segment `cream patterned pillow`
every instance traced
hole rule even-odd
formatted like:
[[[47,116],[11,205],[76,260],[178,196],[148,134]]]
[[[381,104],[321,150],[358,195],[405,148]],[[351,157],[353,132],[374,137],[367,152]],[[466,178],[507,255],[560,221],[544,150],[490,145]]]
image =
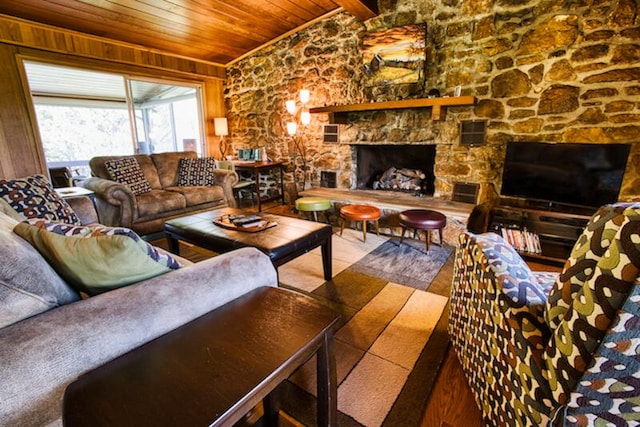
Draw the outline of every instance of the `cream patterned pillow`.
[[[178,186],[204,186],[215,185],[215,175],[214,171],[215,167],[215,159],[211,157],[207,157],[203,158],[184,158],[180,159],[179,169]]]
[[[71,224],[81,225],[81,221],[67,202],[60,197],[43,175],[33,175],[28,177],[10,180],[0,180],[0,196],[17,212],[25,218],[43,218],[53,221],[59,221]]]
[[[125,158],[109,160],[105,162],[105,167],[112,179],[117,182],[128,186],[135,195],[147,193],[151,191],[151,186],[144,175],[136,158],[132,157],[125,157]]]

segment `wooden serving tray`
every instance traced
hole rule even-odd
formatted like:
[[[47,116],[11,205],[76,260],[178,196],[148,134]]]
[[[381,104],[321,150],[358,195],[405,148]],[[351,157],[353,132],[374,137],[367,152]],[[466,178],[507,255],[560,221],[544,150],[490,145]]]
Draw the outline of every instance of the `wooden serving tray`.
[[[247,227],[239,226],[235,224],[230,220],[228,216],[221,216],[213,219],[213,223],[224,228],[245,232],[256,233],[254,232],[259,232],[277,225],[277,222],[273,221],[269,221],[265,224],[260,226],[253,226]]]

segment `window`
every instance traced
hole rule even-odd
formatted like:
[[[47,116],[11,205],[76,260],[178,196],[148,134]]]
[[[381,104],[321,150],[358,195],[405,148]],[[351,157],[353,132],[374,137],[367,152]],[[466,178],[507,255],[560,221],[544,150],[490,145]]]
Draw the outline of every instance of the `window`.
[[[48,168],[69,167],[74,175],[89,176],[88,160],[94,156],[191,150],[199,153],[203,152],[200,86],[174,82],[133,79],[120,75],[28,61],[24,62],[46,160]]]

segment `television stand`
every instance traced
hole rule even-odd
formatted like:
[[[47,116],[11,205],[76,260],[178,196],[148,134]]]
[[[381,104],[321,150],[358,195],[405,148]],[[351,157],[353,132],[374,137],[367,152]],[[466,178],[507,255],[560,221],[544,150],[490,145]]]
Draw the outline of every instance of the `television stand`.
[[[574,245],[593,213],[593,210],[579,207],[571,207],[565,210],[559,205],[552,206],[546,209],[537,201],[528,201],[523,199],[501,198],[500,204],[491,209],[488,230],[503,236],[523,257],[533,259],[542,263],[563,264],[569,256]]]

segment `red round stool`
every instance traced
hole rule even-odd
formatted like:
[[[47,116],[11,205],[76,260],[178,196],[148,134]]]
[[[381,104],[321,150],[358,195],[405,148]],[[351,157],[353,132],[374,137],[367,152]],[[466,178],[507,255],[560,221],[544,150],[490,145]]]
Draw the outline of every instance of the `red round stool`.
[[[378,220],[381,216],[381,212],[379,208],[373,206],[353,204],[354,205],[346,205],[340,208],[341,226],[340,236],[342,236],[344,225],[346,219],[357,221],[362,221],[363,240],[366,242],[367,221],[375,221],[376,232],[379,236],[379,227]]]
[[[426,235],[426,249],[428,252],[431,239],[431,230],[438,230],[439,233],[440,247],[443,243],[442,230],[446,225],[446,217],[437,211],[420,209],[405,210],[399,214],[399,221],[402,228],[402,233],[400,243],[402,243],[406,229],[408,228],[416,230],[424,230]]]

